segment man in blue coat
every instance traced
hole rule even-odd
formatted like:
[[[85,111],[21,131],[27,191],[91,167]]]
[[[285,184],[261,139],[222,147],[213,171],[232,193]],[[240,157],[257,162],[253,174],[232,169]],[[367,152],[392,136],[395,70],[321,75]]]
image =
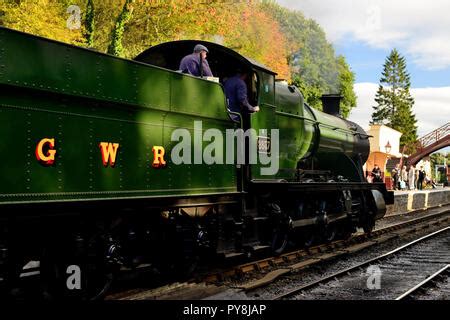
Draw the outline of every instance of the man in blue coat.
[[[252,113],[257,112],[260,110],[258,106],[253,107],[248,101],[247,92],[247,86],[245,81],[248,75],[244,72],[239,71],[236,75],[226,80],[224,84],[225,93],[228,100],[228,106],[230,111],[241,113]],[[239,117],[236,115],[231,115],[233,120],[238,121]]]
[[[206,59],[207,53],[209,52],[207,48],[203,45],[197,44],[194,48],[194,52],[191,54],[186,56],[181,60],[179,69],[184,73],[190,74],[194,76],[201,77],[212,77],[213,75],[210,68],[207,60]]]

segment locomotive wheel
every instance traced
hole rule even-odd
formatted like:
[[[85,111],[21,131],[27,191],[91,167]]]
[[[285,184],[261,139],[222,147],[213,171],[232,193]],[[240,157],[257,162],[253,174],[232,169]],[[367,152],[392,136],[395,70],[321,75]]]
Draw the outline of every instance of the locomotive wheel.
[[[15,299],[20,298],[21,294],[23,293],[20,282],[20,275],[23,270],[25,263],[22,257],[17,257],[12,261],[8,261],[4,268],[2,276],[3,276],[3,280],[0,284],[0,297],[11,298]]]
[[[335,240],[338,232],[335,224],[328,224],[324,229],[323,238],[325,242],[331,242]]]
[[[302,245],[307,248],[313,246],[313,245],[316,241],[316,233],[314,229],[312,228],[307,228],[309,229],[302,230],[300,238],[301,242]]]
[[[279,206],[275,204],[271,204],[271,211],[272,219],[274,226],[272,230],[271,246],[273,254],[278,255],[284,252],[289,241],[289,237],[291,226],[291,221],[290,217],[283,214]]]
[[[63,259],[56,257],[47,256],[42,262],[41,271],[43,295],[45,300],[64,300],[68,299],[85,300],[97,300],[102,298],[110,287],[115,274],[104,265],[98,265],[94,263],[81,262],[68,259]],[[70,280],[69,276],[73,275],[72,272],[79,272],[75,270],[80,270],[81,280],[80,288],[69,288],[68,284]],[[76,266],[80,269],[74,269],[70,266]]]
[[[277,255],[281,254],[285,249],[288,243],[289,234],[281,229],[278,229],[278,228],[273,231],[272,242],[271,246],[274,254]]]
[[[364,232],[368,234],[372,233],[373,230],[375,226],[375,221],[370,216],[363,226],[363,228]]]
[[[346,223],[340,223],[338,227],[337,238],[341,240],[346,240],[350,238],[351,237],[353,232],[351,230],[350,226]]]

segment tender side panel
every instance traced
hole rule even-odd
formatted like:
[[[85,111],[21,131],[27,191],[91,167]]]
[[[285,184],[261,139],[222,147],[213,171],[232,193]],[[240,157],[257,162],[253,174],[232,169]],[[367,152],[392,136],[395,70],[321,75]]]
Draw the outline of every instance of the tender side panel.
[[[169,175],[168,182],[174,192],[179,189],[186,189],[185,193],[197,193],[202,192],[211,193],[236,192],[236,169],[235,164],[226,164],[226,142],[225,135],[221,134],[229,127],[229,122],[204,118],[203,119],[193,115],[185,115],[173,113],[167,115],[164,121],[164,144],[166,145],[168,154],[171,154],[173,149],[177,148],[174,152],[174,157],[168,157],[167,171]],[[210,141],[202,141],[205,134],[209,130],[215,137]],[[211,153],[214,157],[214,160],[218,163],[207,164],[205,156]],[[176,165],[171,161],[180,156],[180,161],[186,161],[182,164]],[[179,148],[188,141],[187,147],[181,152]],[[179,140],[172,141],[172,135],[178,134]],[[193,125],[196,120],[198,125]]]
[[[195,120],[202,121],[204,130],[214,127],[223,132],[234,125],[227,115],[223,90],[219,84],[117,58],[0,28],[0,40],[4,46],[0,60],[0,65],[5,65],[0,74],[0,86],[3,93],[0,97],[0,131],[2,138],[0,144],[0,152],[7,156],[0,168],[0,174],[4,183],[0,184],[0,203],[14,203],[36,201],[81,200],[162,196],[176,196],[236,192],[236,174],[234,166],[215,165],[210,167],[203,164],[188,166],[184,165],[174,166],[170,161],[171,148],[175,145],[170,141],[173,130],[184,127],[192,131]],[[54,138],[57,152],[54,164],[47,167],[36,160],[35,147],[42,138]],[[115,166],[103,166],[99,142],[119,143]],[[162,169],[152,168],[153,157],[152,146],[165,147],[168,166]]]
[[[73,96],[93,98],[111,102],[135,105],[162,110],[194,114],[217,119],[228,120],[222,88],[220,84],[148,65],[107,55],[41,38],[0,27],[0,38],[3,50],[0,56],[0,61],[4,67],[0,73],[0,83],[66,94]]]

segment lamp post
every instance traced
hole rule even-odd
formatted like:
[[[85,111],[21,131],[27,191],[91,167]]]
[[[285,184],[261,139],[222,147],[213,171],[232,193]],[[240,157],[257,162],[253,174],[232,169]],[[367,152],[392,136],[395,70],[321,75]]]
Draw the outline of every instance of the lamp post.
[[[385,144],[385,148],[386,154],[390,154],[390,153],[392,149],[392,147],[389,141],[388,141],[386,145]]]
[[[388,141],[386,145],[385,144],[386,158],[384,168],[384,172],[386,172],[387,159],[388,161],[390,154],[392,147],[389,141]],[[391,183],[391,178],[387,179],[383,173],[383,178],[384,182],[388,185],[390,189],[392,188]]]

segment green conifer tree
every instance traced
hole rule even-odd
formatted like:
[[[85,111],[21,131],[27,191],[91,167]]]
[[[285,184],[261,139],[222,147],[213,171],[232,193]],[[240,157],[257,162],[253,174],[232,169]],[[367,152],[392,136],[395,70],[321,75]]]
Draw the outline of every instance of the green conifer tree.
[[[375,100],[377,105],[373,107],[374,111],[372,115],[372,124],[384,124],[403,133],[401,140],[401,146],[409,145],[417,140],[417,121],[412,110],[414,104],[414,100],[410,93],[411,82],[409,73],[407,71],[405,58],[399,54],[400,53],[394,48],[386,59]]]
[[[117,20],[114,28],[112,32],[111,41],[108,49],[108,53],[118,56],[123,56],[123,47],[122,42],[124,30],[126,25],[130,20],[132,16],[133,10],[133,6],[134,0],[126,0],[122,10]]]
[[[89,47],[93,47],[94,45],[94,30],[95,25],[94,12],[94,7],[93,0],[88,0],[86,5],[85,26],[86,34],[87,46]]]

